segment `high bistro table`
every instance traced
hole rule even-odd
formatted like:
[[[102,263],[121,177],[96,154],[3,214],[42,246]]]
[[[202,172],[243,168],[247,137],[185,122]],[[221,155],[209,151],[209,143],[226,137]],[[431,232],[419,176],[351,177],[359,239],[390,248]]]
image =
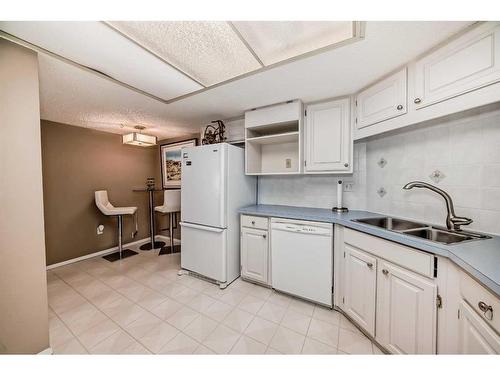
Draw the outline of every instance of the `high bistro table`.
[[[144,188],[139,189],[133,189],[133,192],[147,192],[149,195],[149,212],[150,218],[149,222],[150,238],[150,242],[142,245],[139,249],[144,250],[160,249],[165,246],[165,242],[161,241],[155,241],[155,232],[154,234],[155,227],[154,204],[154,193],[157,192],[163,191],[163,189],[151,188],[152,189]]]

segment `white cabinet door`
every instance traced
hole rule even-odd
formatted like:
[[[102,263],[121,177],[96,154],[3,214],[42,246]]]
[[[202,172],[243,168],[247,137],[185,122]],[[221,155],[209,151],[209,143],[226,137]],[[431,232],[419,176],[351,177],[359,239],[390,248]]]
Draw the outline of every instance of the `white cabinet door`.
[[[416,110],[424,107],[493,83],[500,80],[500,22],[487,22],[419,60],[415,64],[415,97],[410,99],[415,103]]]
[[[402,115],[407,113],[407,69],[405,68],[375,84],[360,92],[356,98],[356,125],[358,129],[392,118]]]
[[[376,258],[345,243],[344,248],[343,289],[344,294],[342,300],[343,306],[343,310],[368,333],[375,337],[375,316],[376,306],[375,302],[376,294],[377,259]]]
[[[241,231],[242,235],[241,240],[241,275],[245,278],[268,284],[268,260],[269,256],[268,251],[268,246],[267,231],[242,227]]]
[[[376,338],[379,343],[392,353],[403,354],[436,354],[436,329],[437,313],[436,308],[437,286],[429,279],[423,277],[385,261],[379,261],[378,268],[377,293],[377,317]]]
[[[459,346],[459,354],[500,354],[500,338],[482,319],[464,300],[462,300],[459,309]]]
[[[352,164],[351,157],[353,144],[352,133],[350,123],[350,99],[344,99],[310,105],[306,109],[306,135],[305,139],[306,145],[306,154],[305,173],[313,173],[348,172],[352,170]]]

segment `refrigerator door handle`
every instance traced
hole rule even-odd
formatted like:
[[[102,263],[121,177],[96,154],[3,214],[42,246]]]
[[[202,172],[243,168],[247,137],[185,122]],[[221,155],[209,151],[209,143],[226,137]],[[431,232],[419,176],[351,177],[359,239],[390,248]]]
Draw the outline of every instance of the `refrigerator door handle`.
[[[195,224],[190,223],[180,222],[180,225],[183,227],[193,228],[196,229],[208,231],[219,233],[221,233],[225,230],[224,229],[206,226]]]

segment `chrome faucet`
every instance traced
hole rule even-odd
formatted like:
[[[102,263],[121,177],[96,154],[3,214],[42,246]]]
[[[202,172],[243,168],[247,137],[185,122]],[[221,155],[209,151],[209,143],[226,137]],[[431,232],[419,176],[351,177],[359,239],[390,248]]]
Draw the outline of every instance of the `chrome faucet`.
[[[419,181],[414,181],[406,184],[402,189],[408,190],[414,188],[426,188],[442,196],[446,203],[447,210],[446,225],[449,230],[460,231],[460,225],[470,225],[473,221],[472,219],[464,217],[460,217],[455,215],[453,202],[449,194],[443,190],[437,187],[427,183]]]

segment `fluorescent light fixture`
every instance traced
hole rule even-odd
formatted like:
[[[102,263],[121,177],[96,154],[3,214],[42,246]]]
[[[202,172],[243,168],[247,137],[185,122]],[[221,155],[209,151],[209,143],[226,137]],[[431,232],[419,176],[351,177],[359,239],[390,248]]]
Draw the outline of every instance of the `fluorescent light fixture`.
[[[141,131],[146,128],[142,126],[134,126],[135,129],[139,130],[139,132],[135,132],[123,135],[122,140],[123,144],[133,145],[138,146],[147,147],[152,146],[157,144],[157,137],[144,134],[141,133]]]
[[[219,21],[112,21],[110,25],[156,54],[169,63],[206,86],[210,86],[261,68],[259,63],[227,22]]]
[[[234,26],[264,64],[266,66],[286,60],[346,41],[354,36],[354,22],[350,21],[234,21]]]

